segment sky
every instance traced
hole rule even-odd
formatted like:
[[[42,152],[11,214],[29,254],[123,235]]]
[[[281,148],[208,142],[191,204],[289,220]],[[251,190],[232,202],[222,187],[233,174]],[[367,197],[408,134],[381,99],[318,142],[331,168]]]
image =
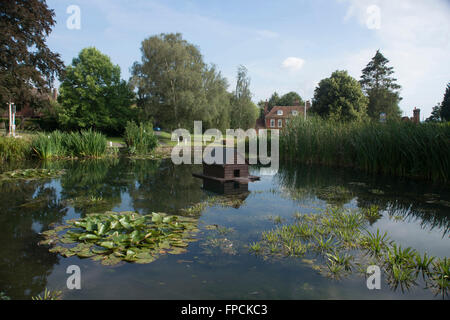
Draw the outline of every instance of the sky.
[[[265,0],[193,0],[189,1],[173,0],[47,0],[48,6],[55,11],[57,23],[47,41],[49,48],[60,54],[65,64],[70,64],[83,48],[93,46],[109,56],[113,63],[121,66],[122,79],[129,80],[131,64],[141,59],[141,42],[148,37],[164,33],[181,33],[184,39],[198,47],[206,63],[214,64],[228,81],[230,91],[234,90],[238,65],[244,65],[248,70],[254,102],[268,99],[275,90],[281,95],[291,91],[297,91],[304,100],[312,99],[317,84],[337,70],[347,70],[351,76],[359,80],[363,69],[379,49],[394,68],[398,84],[402,85],[400,106],[404,115],[412,117],[414,107],[420,108],[422,120],[429,116],[433,107],[442,101],[446,86],[450,79],[450,0]]]

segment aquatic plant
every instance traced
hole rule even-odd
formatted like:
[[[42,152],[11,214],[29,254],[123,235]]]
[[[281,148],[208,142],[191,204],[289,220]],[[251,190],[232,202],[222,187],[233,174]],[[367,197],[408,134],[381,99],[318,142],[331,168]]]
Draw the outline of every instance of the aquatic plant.
[[[0,300],[10,300],[12,299],[8,296],[2,291],[1,293],[0,291]]]
[[[367,266],[375,264],[381,266],[386,274],[388,284],[394,289],[400,288],[404,290],[416,285],[417,275],[421,273],[428,287],[438,294],[447,295],[450,275],[449,259],[437,259],[426,254],[422,256],[411,247],[403,248],[390,239],[386,232],[382,234],[379,229],[373,233],[367,231],[369,221],[366,210],[347,210],[340,207],[330,207],[319,213],[305,214],[295,214],[295,223],[279,226],[271,230],[262,232],[261,241],[254,243],[249,247],[252,252],[256,252],[265,259],[269,257],[301,257],[311,252],[320,257],[323,264],[312,264],[312,268],[327,276],[337,280],[356,269],[362,275],[366,274]],[[372,212],[378,211],[373,208]]]
[[[435,293],[435,295],[441,294],[443,297],[448,296],[449,289],[450,283],[450,259],[446,257],[447,258],[439,259],[435,260],[432,264],[432,271],[427,281],[427,287],[431,288]]]
[[[262,249],[262,248],[261,244],[257,242],[254,242],[249,245],[249,250],[254,253],[257,254],[261,253]]]
[[[104,134],[89,129],[78,132],[64,133],[57,130],[50,133],[39,133],[32,139],[31,146],[36,156],[41,159],[47,159],[69,157],[101,157],[105,155],[107,151],[107,140]]]
[[[5,180],[32,180],[36,179],[55,178],[60,176],[64,174],[66,170],[46,169],[17,169],[19,170],[10,171],[0,174],[0,181]]]
[[[306,121],[301,117],[295,117],[290,122],[280,133],[280,156],[282,161],[296,163],[319,164],[335,166],[353,167],[370,173],[412,177],[418,177],[431,180],[446,182],[450,180],[450,126],[443,124],[422,123],[418,124],[399,122],[380,123],[374,122],[340,122],[311,117]]]
[[[62,291],[52,291],[45,288],[44,292],[42,296],[40,295],[34,296],[33,295],[32,300],[61,300]]]
[[[194,241],[193,237],[198,230],[196,226],[198,220],[179,216],[169,216],[163,213],[155,213],[144,215],[132,212],[107,212],[102,214],[90,214],[85,218],[67,221],[66,225],[60,226],[42,233],[46,239],[39,243],[43,245],[49,244],[53,246],[49,251],[61,254],[66,257],[75,256],[82,258],[90,258],[101,261],[103,265],[113,265],[123,261],[141,263],[150,263],[157,259],[161,253],[180,254],[185,252],[189,242]],[[70,247],[57,244],[71,245]]]
[[[124,139],[128,149],[129,154],[134,155],[148,155],[155,149],[158,144],[158,140],[153,131],[153,127],[151,122],[139,123],[139,127],[134,121],[128,121],[125,128]]]
[[[31,146],[30,142],[26,139],[20,138],[6,137],[0,136],[0,162],[6,162],[19,161],[24,160],[31,157]]]
[[[386,232],[382,235],[380,233],[379,229],[377,229],[376,233],[372,233],[368,232],[365,236],[363,236],[360,243],[361,243],[362,247],[366,248],[372,256],[378,257],[382,255],[385,250],[390,242]]]

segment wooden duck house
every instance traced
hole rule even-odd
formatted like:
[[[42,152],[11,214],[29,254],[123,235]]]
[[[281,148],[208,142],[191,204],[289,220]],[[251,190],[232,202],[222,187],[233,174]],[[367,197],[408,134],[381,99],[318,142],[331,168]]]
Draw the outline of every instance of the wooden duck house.
[[[204,179],[208,179],[222,183],[232,182],[245,185],[261,178],[249,174],[249,165],[244,155],[241,154],[234,148],[217,147],[212,149],[210,155],[205,156],[216,160],[213,162],[203,160],[203,174],[198,174],[194,173],[193,176]]]

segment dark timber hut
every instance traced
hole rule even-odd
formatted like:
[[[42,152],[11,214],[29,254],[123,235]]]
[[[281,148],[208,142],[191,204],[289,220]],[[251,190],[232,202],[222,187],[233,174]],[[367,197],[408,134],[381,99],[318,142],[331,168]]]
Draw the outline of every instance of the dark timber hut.
[[[211,154],[204,157],[203,164],[203,174],[193,174],[193,176],[205,179],[216,181],[227,185],[231,182],[244,185],[259,179],[260,177],[249,175],[249,165],[244,155],[241,154],[234,148],[217,147],[212,149]],[[242,186],[243,189],[248,189],[243,186]],[[215,162],[211,161],[215,159]]]

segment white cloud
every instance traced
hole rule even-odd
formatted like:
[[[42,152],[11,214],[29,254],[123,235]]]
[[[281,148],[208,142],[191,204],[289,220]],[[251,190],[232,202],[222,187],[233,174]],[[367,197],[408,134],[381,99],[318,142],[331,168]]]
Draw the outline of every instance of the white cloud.
[[[374,54],[376,49],[380,49],[383,54],[390,60],[390,65],[394,67],[395,75],[403,89],[401,94],[404,98],[400,105],[406,115],[411,116],[413,107],[419,107],[423,110],[422,115],[427,117],[433,107],[442,97],[446,84],[449,80],[450,68],[450,18],[450,6],[447,0],[431,0],[427,1],[413,0],[342,0],[349,4],[344,21],[348,22],[351,18],[356,18],[363,28],[368,28],[369,23],[368,8],[375,6],[379,8],[380,22],[379,27],[371,30],[379,41],[369,48],[362,48],[360,52],[354,54],[353,57],[366,59],[371,51],[370,59]],[[356,59],[359,65],[361,59]],[[349,69],[354,68],[349,64]],[[378,48],[373,48],[375,44]]]
[[[305,62],[303,59],[295,57],[287,57],[282,63],[282,67],[291,71],[297,71],[297,70],[301,69]]]

